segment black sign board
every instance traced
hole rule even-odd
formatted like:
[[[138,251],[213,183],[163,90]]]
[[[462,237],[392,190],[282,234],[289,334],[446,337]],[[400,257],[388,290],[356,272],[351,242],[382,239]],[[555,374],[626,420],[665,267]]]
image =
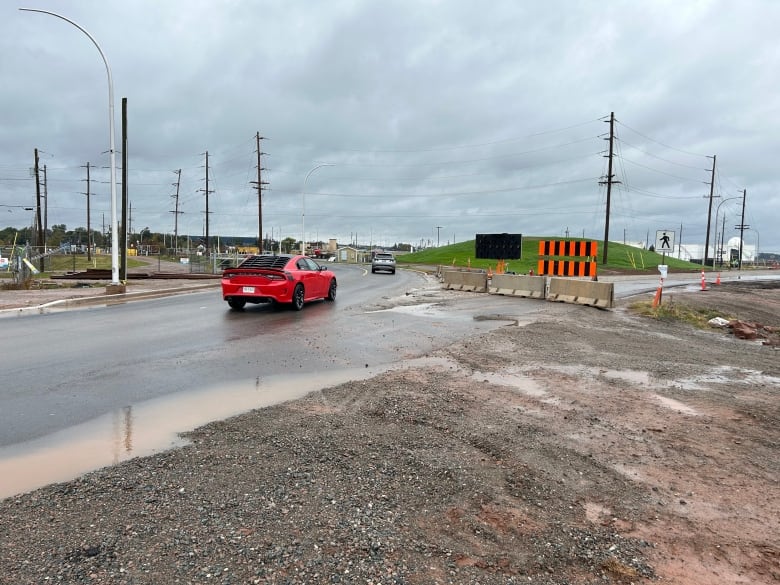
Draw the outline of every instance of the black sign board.
[[[521,259],[522,241],[522,234],[512,234],[504,233],[502,234],[476,234],[476,259],[483,259],[512,260]]]

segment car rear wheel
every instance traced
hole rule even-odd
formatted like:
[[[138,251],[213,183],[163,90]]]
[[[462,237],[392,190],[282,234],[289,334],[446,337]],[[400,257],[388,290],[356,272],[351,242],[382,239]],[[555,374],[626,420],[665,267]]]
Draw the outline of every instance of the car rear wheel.
[[[292,297],[292,306],[294,310],[299,311],[303,308],[305,296],[304,289],[303,285],[299,283],[295,287]]]
[[[332,301],[334,301],[336,297],[337,291],[337,283],[335,278],[331,280],[329,287],[328,293],[327,300]]]
[[[231,308],[235,310],[239,310],[243,309],[246,303],[246,301],[242,300],[238,300],[232,299],[228,301],[228,303]]]

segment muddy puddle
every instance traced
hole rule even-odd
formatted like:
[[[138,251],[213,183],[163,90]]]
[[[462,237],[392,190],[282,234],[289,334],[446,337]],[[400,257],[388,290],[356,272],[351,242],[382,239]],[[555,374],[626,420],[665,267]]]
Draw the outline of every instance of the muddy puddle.
[[[134,457],[145,456],[186,444],[179,434],[215,420],[221,420],[251,410],[299,398],[313,391],[352,380],[364,379],[380,373],[377,369],[363,368],[299,375],[287,375],[249,380],[171,395],[124,407],[82,424],[27,442],[0,448],[0,499],[50,484],[70,480],[92,470],[116,464]]]
[[[312,392],[353,380],[368,379],[388,370],[415,367],[430,367],[453,368],[454,364],[435,358],[419,358],[372,368],[358,368],[308,374],[271,376],[175,394],[124,407],[82,424],[27,442],[0,448],[0,499],[27,492],[49,484],[72,480],[90,471],[117,464],[135,457],[142,457],[187,444],[180,434],[216,420],[221,420],[258,408],[300,398]]]

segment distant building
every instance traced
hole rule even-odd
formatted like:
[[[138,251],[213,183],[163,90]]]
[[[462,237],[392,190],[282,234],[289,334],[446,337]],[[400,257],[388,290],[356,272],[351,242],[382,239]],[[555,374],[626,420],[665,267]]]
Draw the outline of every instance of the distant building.
[[[727,266],[736,260],[738,262],[740,253],[739,248],[740,238],[734,237],[725,242],[722,251],[719,245],[710,245],[707,255],[708,259],[714,260],[715,264]],[[701,263],[704,256],[704,245],[700,244],[676,244],[671,252],[667,256],[682,260],[697,263]],[[743,240],[742,251],[742,264],[753,264],[756,260],[756,246],[752,244],[746,244]]]
[[[739,237],[732,237],[723,245],[723,249],[719,250],[720,245],[713,242],[709,247],[707,256],[708,260],[713,261],[718,265],[728,266],[729,264],[739,260]],[[669,257],[700,264],[703,260],[704,244],[675,244],[671,251],[665,254]],[[742,254],[742,264],[754,264],[758,259],[756,253],[756,245],[748,244],[743,241]],[[613,241],[617,243],[623,244],[643,249],[647,248],[645,242],[631,242]]]
[[[357,264],[358,263],[365,263],[370,262],[370,253],[350,246],[346,246],[338,248],[335,257],[337,262]]]

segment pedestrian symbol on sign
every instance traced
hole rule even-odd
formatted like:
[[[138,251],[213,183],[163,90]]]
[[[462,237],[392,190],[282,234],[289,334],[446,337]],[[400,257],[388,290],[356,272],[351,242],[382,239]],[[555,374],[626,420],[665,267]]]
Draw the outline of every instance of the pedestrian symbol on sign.
[[[673,251],[674,241],[674,232],[669,230],[657,230],[656,236],[655,251],[659,253],[667,253]]]

